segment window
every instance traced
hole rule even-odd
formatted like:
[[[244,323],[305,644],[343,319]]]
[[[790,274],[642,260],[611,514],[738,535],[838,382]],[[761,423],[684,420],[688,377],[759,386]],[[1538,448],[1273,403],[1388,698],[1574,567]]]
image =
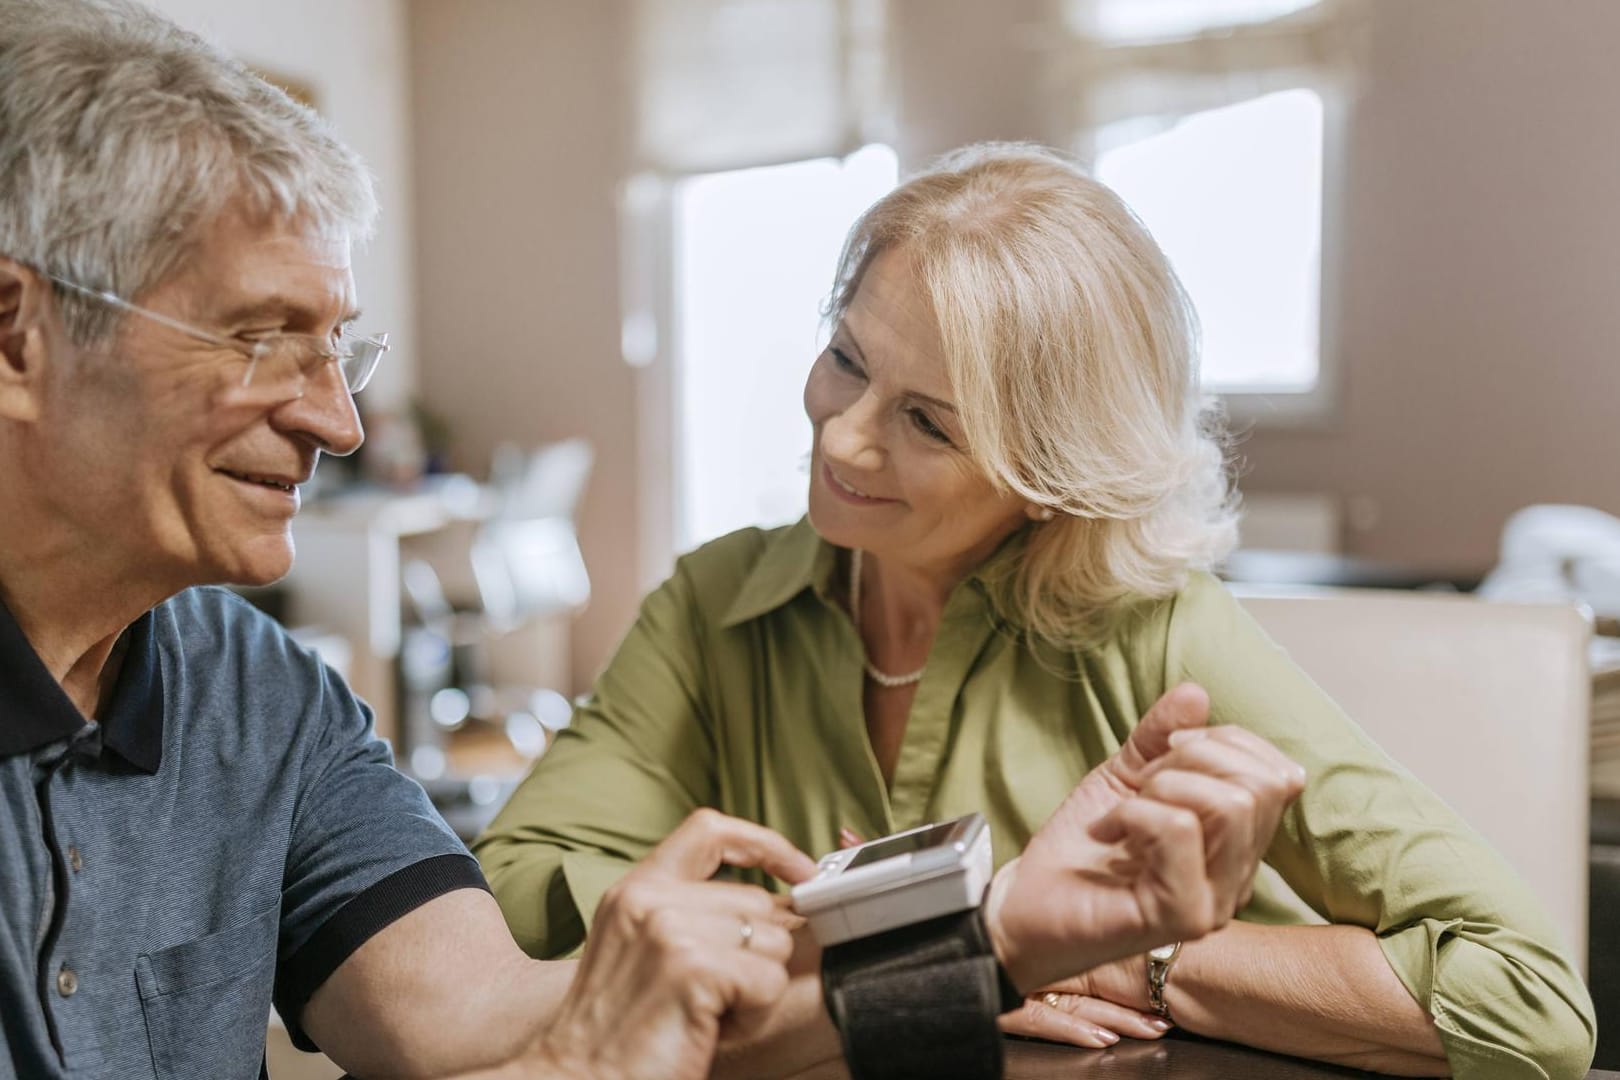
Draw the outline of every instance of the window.
[[[1065,48],[1066,94],[1076,149],[1093,163],[1097,176],[1123,195],[1165,250],[1198,310],[1202,329],[1201,372],[1205,388],[1225,396],[1232,415],[1246,422],[1313,422],[1331,414],[1335,395],[1332,288],[1337,235],[1332,176],[1342,167],[1343,134],[1357,69],[1358,0],[1063,0],[1071,37]]]
[[[862,211],[897,184],[898,158],[887,146],[868,146],[850,156],[692,176],[675,182],[670,193],[670,262],[673,268],[672,332],[673,543],[680,552],[743,526],[788,523],[804,513],[811,432],[801,404],[802,384],[823,342],[821,312],[847,232]]]
[[[1209,30],[1276,19],[1313,6],[1319,0],[1078,0],[1071,0],[1067,10],[1072,28],[1086,36],[1109,42],[1143,42],[1192,36]]]
[[[1198,310],[1202,327],[1202,372],[1205,388],[1223,393],[1306,394],[1318,387],[1320,366],[1319,329],[1323,156],[1323,107],[1320,95],[1298,88],[1187,116],[1162,131],[1130,142],[1138,121],[1123,120],[1098,132],[1097,177],[1120,193],[1147,225],[1169,257]]]

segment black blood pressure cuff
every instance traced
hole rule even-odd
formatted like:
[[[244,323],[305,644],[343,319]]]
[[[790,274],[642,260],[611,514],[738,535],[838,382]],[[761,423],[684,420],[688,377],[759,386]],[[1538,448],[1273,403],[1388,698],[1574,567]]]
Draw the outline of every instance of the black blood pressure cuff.
[[[841,1036],[846,1063],[854,1080],[932,1080],[947,1076],[967,1080],[999,1080],[1003,1073],[1002,1039],[995,1018],[1022,1005],[1023,998],[995,957],[980,908],[974,908],[825,948],[822,961],[824,1004]]]

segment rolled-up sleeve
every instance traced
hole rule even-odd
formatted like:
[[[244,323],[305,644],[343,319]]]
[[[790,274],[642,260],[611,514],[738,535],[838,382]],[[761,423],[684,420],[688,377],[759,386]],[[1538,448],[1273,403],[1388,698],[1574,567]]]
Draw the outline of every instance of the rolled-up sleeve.
[[[1286,815],[1267,859],[1299,897],[1330,922],[1360,925],[1374,931],[1396,976],[1433,1017],[1454,1075],[1460,1078],[1574,1078],[1586,1075],[1595,1049],[1595,1023],[1590,996],[1542,906],[1507,862],[1433,793],[1383,753],[1265,634],[1218,582],[1197,577],[1176,602],[1165,649],[1165,685],[1191,679],[1210,692],[1214,721],[1250,728],[1306,767],[1310,778],[1304,793]]]
[[[474,847],[519,946],[538,959],[565,955],[579,946],[604,891],[697,807],[714,804],[716,787],[713,741],[703,694],[701,631],[687,577],[680,570],[644,602],[639,617],[587,700]]]
[[[439,816],[418,784],[394,769],[390,748],[374,734],[372,714],[327,667],[313,664],[308,669],[314,682],[304,699],[320,719],[305,755],[282,884],[280,952],[275,991],[276,1004],[298,1046],[313,1049],[301,1028],[300,1015],[309,998],[344,961],[374,935],[430,900],[457,889],[486,887],[475,860]]]

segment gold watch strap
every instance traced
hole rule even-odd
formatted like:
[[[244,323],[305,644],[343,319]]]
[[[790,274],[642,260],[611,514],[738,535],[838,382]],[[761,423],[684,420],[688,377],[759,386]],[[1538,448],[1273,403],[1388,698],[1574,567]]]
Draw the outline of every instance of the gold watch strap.
[[[1170,971],[1178,958],[1182,947],[1181,941],[1169,945],[1157,947],[1147,952],[1148,966],[1147,974],[1149,1003],[1152,1010],[1162,1018],[1169,1019],[1169,1009],[1165,999],[1165,992]]]

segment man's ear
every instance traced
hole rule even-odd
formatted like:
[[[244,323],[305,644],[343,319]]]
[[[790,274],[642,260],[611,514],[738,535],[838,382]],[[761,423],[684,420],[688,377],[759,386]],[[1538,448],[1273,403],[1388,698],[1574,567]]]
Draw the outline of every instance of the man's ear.
[[[54,312],[48,282],[43,276],[14,260],[0,256],[0,419],[27,421],[35,419],[40,415],[43,377],[49,351],[49,326]]]

